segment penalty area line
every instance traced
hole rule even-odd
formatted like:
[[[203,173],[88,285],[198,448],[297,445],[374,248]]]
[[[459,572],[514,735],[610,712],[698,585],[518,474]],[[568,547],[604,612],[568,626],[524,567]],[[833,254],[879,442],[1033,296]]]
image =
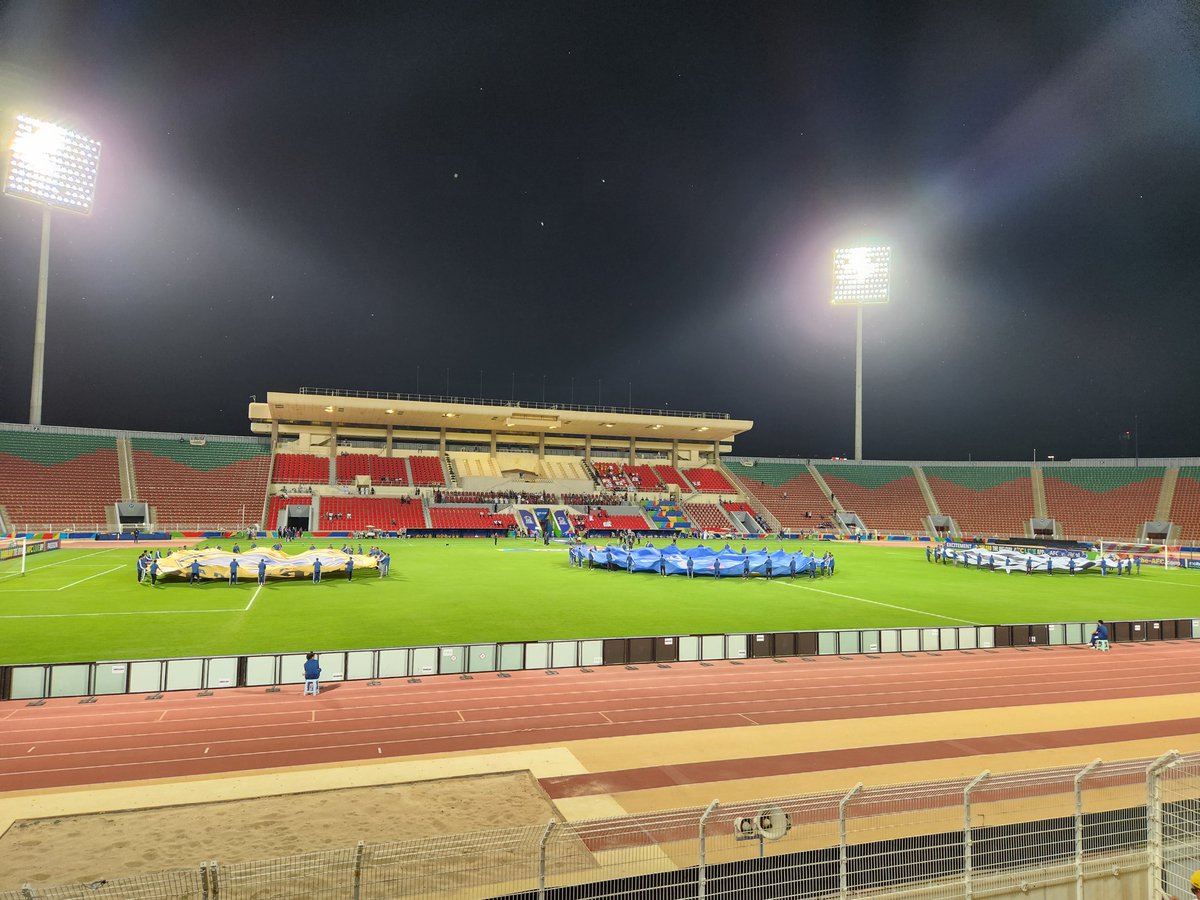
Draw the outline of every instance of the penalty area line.
[[[893,604],[830,591],[798,584],[794,584],[784,581],[783,585],[852,600],[928,616],[969,625],[976,625],[981,624],[972,621]]]
[[[117,566],[103,572],[97,573],[92,575],[55,589],[57,591],[61,591],[101,576],[120,570],[123,566]]]
[[[110,548],[105,550],[97,551],[41,565],[32,566],[27,564],[26,569],[26,573],[18,572],[0,576],[0,581],[32,572],[38,571],[66,564],[70,564],[86,558],[111,552],[118,548]]]
[[[253,605],[259,593],[262,589],[263,585],[259,584],[257,588],[248,604],[240,611],[249,611]]]

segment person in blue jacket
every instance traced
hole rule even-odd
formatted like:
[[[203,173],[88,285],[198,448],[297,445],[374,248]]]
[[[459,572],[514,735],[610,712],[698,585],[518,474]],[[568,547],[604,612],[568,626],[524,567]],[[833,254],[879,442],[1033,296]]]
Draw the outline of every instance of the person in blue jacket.
[[[319,692],[319,679],[321,672],[319,662],[315,657],[315,653],[310,652],[306,654],[306,660],[303,667],[303,672],[305,681],[304,690],[304,695],[311,695],[316,696]]]
[[[259,559],[258,568],[258,585],[265,585],[267,566],[265,557]]]
[[[198,559],[193,559],[190,565],[189,582],[193,584],[198,583],[200,576],[200,565]]]
[[[228,583],[231,585],[238,585],[238,580],[237,574],[238,570],[238,561],[236,557],[232,557],[230,561],[229,570],[230,574]]]
[[[321,561],[319,557],[314,558],[313,567],[313,583],[318,584],[321,582]]]
[[[1093,649],[1099,649],[1103,651],[1108,651],[1109,631],[1104,621],[1100,620],[1097,625],[1096,629],[1091,636],[1091,645]]]
[[[354,568],[354,563],[353,556],[348,556],[346,565],[347,579],[348,581],[352,581]]]

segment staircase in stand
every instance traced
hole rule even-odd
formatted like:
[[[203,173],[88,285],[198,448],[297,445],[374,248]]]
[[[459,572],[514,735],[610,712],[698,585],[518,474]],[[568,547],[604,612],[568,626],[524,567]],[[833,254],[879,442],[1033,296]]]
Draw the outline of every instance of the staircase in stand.
[[[690,529],[691,525],[686,515],[676,502],[666,500],[664,501],[647,501],[644,505],[647,515],[657,528],[665,530]]]

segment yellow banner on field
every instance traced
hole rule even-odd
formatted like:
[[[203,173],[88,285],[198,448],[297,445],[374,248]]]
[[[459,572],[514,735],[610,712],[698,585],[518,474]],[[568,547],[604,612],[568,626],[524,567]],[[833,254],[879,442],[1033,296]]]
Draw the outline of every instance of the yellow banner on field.
[[[272,578],[311,577],[319,560],[322,575],[347,572],[352,562],[354,571],[379,568],[379,557],[356,554],[348,554],[338,550],[328,549],[308,550],[293,556],[278,550],[256,548],[236,554],[220,549],[182,550],[174,552],[158,560],[158,576],[178,575],[186,578],[193,573],[193,563],[197,564],[196,573],[200,578],[228,580],[233,563],[236,559],[239,578],[257,578],[261,562],[265,562],[265,575]]]

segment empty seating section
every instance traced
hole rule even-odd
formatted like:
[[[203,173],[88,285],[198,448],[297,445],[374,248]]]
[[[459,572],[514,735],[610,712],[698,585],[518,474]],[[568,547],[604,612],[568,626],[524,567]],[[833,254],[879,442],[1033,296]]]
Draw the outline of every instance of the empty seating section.
[[[276,453],[272,481],[279,484],[327,484],[329,479],[329,461],[327,456],[319,456],[308,454]]]
[[[804,463],[796,462],[771,462],[755,461],[752,466],[736,460],[726,460],[724,464],[746,491],[758,499],[779,521],[781,527],[789,529],[816,530],[822,522],[829,521],[833,511],[832,506]]]
[[[706,531],[719,532],[725,532],[733,530],[731,523],[717,505],[706,503],[689,503],[684,505],[684,509],[693,527]]]
[[[154,524],[159,527],[188,526],[238,527],[260,524],[271,465],[270,449],[267,444],[209,440],[204,445],[194,445],[185,440],[132,438],[131,449],[138,499],[147,502],[153,511]]]
[[[85,528],[106,523],[108,507],[121,498],[120,479],[115,438],[106,436],[13,431],[0,431],[0,503],[7,511],[6,525],[11,528],[51,529],[70,527],[73,523]]]
[[[649,530],[653,528],[642,515],[624,514],[611,514],[602,509],[594,509],[590,515],[575,514],[570,516],[573,525],[577,531],[608,531],[631,530],[636,531]]]
[[[668,485],[673,484],[677,485],[685,493],[692,493],[695,489],[682,475],[674,466],[664,465],[655,465],[652,468],[662,484],[665,491]]]
[[[468,530],[483,530],[506,529],[514,525],[514,516],[506,513],[494,513],[488,507],[429,506],[430,521],[433,528]]]
[[[279,515],[287,506],[298,505],[310,506],[313,498],[309,495],[299,495],[286,498],[279,495],[274,495],[269,498],[268,512],[263,527],[268,530],[274,530],[279,527],[278,520]]]
[[[441,486],[445,484],[445,479],[441,462],[439,456],[421,455],[409,456],[412,474],[412,484],[416,486]]]
[[[924,518],[930,513],[912,469],[901,465],[842,464],[816,463],[815,467],[825,480],[832,494],[846,511],[855,513],[868,529],[881,532],[925,533]]]
[[[736,490],[719,470],[710,468],[692,468],[683,470],[685,477],[695,486],[698,491],[708,493],[736,493]]]
[[[409,476],[405,458],[396,457],[384,457],[373,454],[349,453],[339,453],[337,459],[337,483],[348,484],[354,483],[357,476],[364,475],[370,477],[372,484],[405,486],[409,485]]]
[[[743,512],[752,515],[756,515],[755,510],[748,503],[741,501],[725,501],[722,505],[727,510],[731,512]]]
[[[1024,537],[1027,521],[1034,516],[1033,489],[1029,467],[1020,466],[925,466],[924,472],[941,513],[952,517],[963,536]]]
[[[1057,521],[1059,535],[1069,539],[1087,538],[1132,541],[1137,539],[1141,524],[1152,519],[1162,485],[1163,467],[1117,467],[1053,466],[1043,469],[1043,479],[1049,516]]]
[[[1200,543],[1200,467],[1194,466],[1180,468],[1170,512],[1170,519],[1180,529],[1176,539],[1178,543],[1194,546]]]
[[[658,491],[663,490],[662,482],[651,466],[647,465],[626,465],[622,467],[624,472],[638,490],[649,491]]]
[[[374,528],[384,530],[411,529],[423,529],[427,527],[422,502],[413,499],[366,497],[323,497],[320,501],[320,521],[313,527],[319,530],[353,531]]]

